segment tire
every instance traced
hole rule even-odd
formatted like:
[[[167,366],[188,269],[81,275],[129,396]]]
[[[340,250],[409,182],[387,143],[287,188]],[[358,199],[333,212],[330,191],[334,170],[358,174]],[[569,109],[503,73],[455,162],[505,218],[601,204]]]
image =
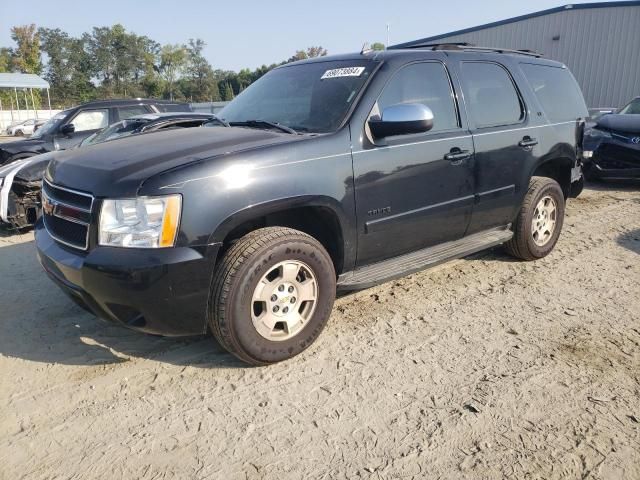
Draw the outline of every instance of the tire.
[[[552,251],[559,237],[563,223],[565,207],[565,201],[563,192],[559,184],[551,178],[533,176],[530,181],[529,187],[513,227],[514,236],[505,245],[507,252],[514,257],[525,260],[535,260],[546,256]],[[553,217],[553,228],[547,219]],[[555,215],[549,213],[555,205]],[[534,229],[534,214],[536,220]]]
[[[282,227],[271,227],[255,230],[235,242],[223,257],[214,275],[208,309],[208,319],[213,335],[224,348],[241,360],[252,365],[266,365],[286,360],[299,354],[315,341],[327,323],[334,303],[336,291],[336,275],[331,257],[316,239],[300,231]]]
[[[14,135],[15,136],[17,136],[22,137],[24,134],[22,130],[17,130]]]

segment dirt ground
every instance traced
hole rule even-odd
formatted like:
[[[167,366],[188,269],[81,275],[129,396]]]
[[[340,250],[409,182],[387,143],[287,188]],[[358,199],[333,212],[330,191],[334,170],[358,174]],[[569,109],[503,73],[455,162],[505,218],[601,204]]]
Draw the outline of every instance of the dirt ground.
[[[296,359],[267,368],[247,368],[222,351],[211,338],[169,339],[147,336],[101,322],[74,306],[43,274],[35,258],[32,234],[0,237],[0,478],[139,478],[150,479],[173,478],[397,478],[640,479],[640,185],[605,185],[594,186],[570,202],[560,242],[551,256],[531,264],[514,261],[498,249],[339,299],[327,328],[317,343]]]

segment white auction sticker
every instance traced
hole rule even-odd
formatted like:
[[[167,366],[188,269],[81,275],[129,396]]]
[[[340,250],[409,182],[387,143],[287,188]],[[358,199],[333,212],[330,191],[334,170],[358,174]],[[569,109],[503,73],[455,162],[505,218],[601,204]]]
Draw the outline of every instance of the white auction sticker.
[[[326,79],[344,77],[357,77],[361,75],[364,71],[366,67],[347,67],[345,68],[341,68],[328,70],[322,75],[321,79]]]

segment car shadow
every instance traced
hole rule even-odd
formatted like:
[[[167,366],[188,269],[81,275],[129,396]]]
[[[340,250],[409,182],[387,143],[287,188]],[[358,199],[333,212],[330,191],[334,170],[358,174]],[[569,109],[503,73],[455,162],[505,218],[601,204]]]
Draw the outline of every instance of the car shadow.
[[[601,179],[597,180],[589,180],[584,187],[594,191],[609,191],[613,190],[620,191],[636,191],[640,190],[640,179]]]
[[[624,234],[621,234],[617,239],[617,243],[621,246],[635,253],[640,255],[640,227]]]
[[[0,243],[0,354],[35,362],[93,366],[121,363],[137,358],[142,358],[172,364],[208,368],[243,368],[247,366],[228,353],[210,336],[169,338],[144,334],[98,319],[77,306],[51,281],[38,264],[33,240],[19,243]]]

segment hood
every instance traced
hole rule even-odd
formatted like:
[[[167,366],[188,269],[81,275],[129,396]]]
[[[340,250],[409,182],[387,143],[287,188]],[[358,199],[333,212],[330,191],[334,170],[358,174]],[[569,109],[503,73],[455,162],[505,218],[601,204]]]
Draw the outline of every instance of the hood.
[[[43,147],[45,143],[42,139],[22,139],[24,140],[13,141],[0,143],[0,165],[5,165],[10,156],[21,153],[28,153],[32,152],[41,153],[45,151]]]
[[[264,130],[235,127],[210,127],[159,131],[146,134],[127,137],[82,148],[55,153],[46,171],[47,180],[58,185],[73,189],[89,192],[98,197],[114,197],[135,196],[139,187],[146,179],[170,169],[201,160],[277,144],[300,141],[306,137]]]
[[[608,114],[601,117],[597,120],[596,125],[601,129],[605,129],[618,132],[636,133],[640,133],[640,115],[626,114]]]
[[[26,182],[34,182],[41,181],[48,164],[55,154],[57,152],[50,152],[27,158],[28,162],[16,173],[15,180]]]

